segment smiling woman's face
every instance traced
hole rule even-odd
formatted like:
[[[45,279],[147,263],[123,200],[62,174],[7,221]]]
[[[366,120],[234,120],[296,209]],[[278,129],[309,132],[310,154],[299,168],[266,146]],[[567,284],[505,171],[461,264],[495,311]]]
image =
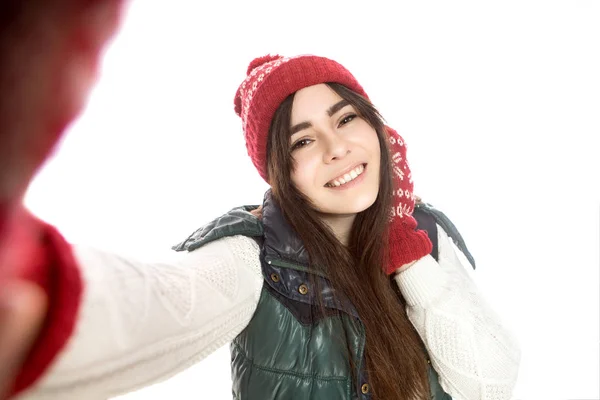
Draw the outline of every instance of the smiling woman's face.
[[[295,93],[291,115],[291,134],[289,142],[295,166],[291,173],[291,178],[297,188],[312,201],[318,211],[323,214],[346,215],[359,213],[372,205],[377,198],[379,187],[380,159],[380,146],[376,131],[363,118],[359,117],[354,107],[344,100],[326,84],[319,84],[302,89]]]

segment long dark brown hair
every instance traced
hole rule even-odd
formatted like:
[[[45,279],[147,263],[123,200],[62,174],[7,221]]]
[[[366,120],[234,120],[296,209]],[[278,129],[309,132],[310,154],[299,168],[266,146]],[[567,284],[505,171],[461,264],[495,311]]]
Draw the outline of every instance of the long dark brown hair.
[[[311,201],[296,188],[291,179],[291,173],[295,167],[289,143],[293,94],[283,101],[275,114],[270,127],[268,149],[268,173],[273,195],[280,207],[284,216],[300,237],[309,254],[311,267],[324,269],[332,287],[348,297],[358,313],[366,331],[366,369],[373,399],[426,399],[429,393],[427,362],[422,342],[407,316],[404,299],[381,269],[387,259],[388,220],[392,204],[393,188],[391,163],[383,119],[370,101],[340,84],[328,83],[329,87],[354,107],[358,115],[376,130],[381,150],[380,186],[377,199],[373,205],[356,216],[350,235],[348,246],[344,246],[322,220]],[[347,342],[348,359],[355,385],[357,377],[356,367]],[[325,314],[322,298],[319,298],[321,310]],[[316,277],[311,284],[317,286]]]

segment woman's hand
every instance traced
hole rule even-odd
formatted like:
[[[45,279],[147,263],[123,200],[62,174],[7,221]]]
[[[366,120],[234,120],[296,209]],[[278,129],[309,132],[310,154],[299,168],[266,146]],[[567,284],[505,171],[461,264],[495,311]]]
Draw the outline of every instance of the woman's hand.
[[[46,308],[46,297],[43,291],[36,285],[26,281],[12,280],[3,282],[0,288],[0,399],[7,398],[14,381],[43,322]]]

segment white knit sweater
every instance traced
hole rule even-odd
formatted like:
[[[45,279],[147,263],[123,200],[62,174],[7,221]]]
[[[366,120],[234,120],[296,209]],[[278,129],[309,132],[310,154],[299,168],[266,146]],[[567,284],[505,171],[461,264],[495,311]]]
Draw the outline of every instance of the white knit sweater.
[[[143,263],[84,247],[74,247],[84,280],[85,290],[76,329],[68,344],[44,377],[20,398],[26,399],[107,399],[166,379],[207,357],[212,352],[234,339],[248,324],[257,306],[263,283],[259,258],[259,248],[254,240],[241,236],[219,239],[189,253],[174,253],[172,259],[163,263]],[[439,264],[429,254],[393,277],[407,301],[408,315],[427,347],[433,366],[439,374],[442,387],[456,400],[510,400],[517,378],[520,354],[517,342],[482,298],[469,274],[470,267],[461,264],[453,244],[442,228],[438,226]]]

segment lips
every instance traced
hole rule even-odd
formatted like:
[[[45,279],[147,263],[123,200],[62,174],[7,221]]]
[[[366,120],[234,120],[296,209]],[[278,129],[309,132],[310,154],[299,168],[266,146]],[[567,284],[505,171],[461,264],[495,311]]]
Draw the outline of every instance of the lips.
[[[325,184],[325,187],[338,187],[346,184],[352,181],[364,173],[366,167],[366,163],[359,163],[347,168],[336,177]]]

